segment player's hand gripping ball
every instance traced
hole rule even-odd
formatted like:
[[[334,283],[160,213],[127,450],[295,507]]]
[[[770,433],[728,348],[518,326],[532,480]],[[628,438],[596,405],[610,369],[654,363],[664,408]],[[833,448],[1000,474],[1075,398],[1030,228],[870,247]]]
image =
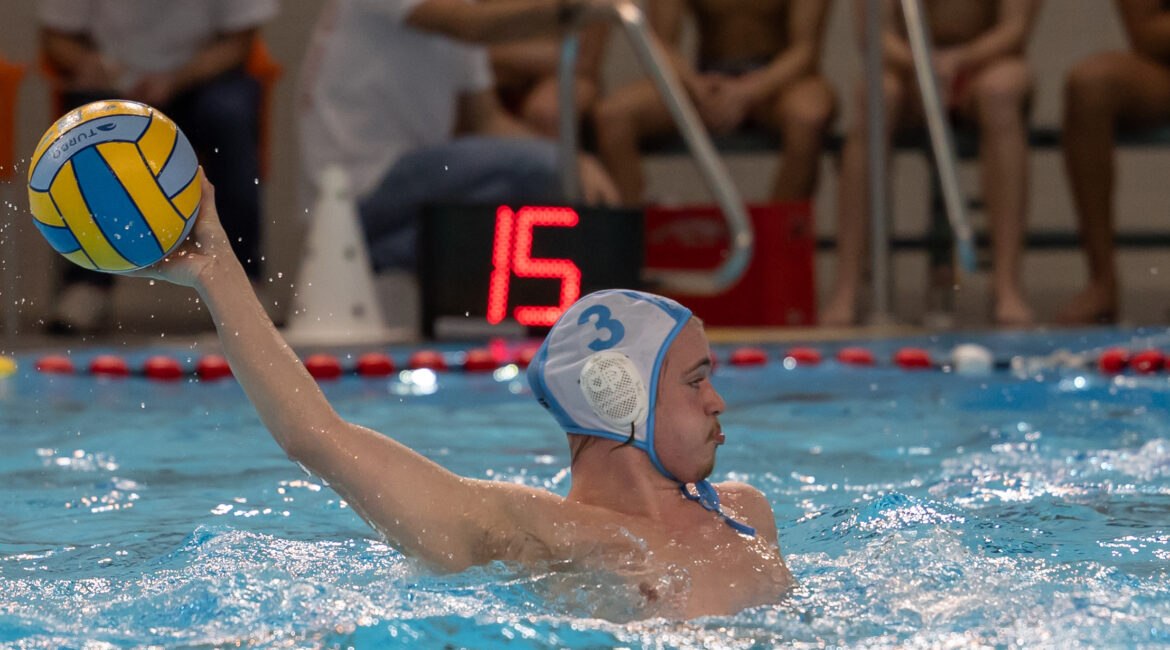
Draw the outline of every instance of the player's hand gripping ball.
[[[125,272],[152,265],[177,248],[194,225],[201,198],[198,161],[192,146],[173,121],[151,106],[127,100],[108,100],[89,104],[67,113],[45,132],[31,159],[28,184],[30,205],[36,226],[54,249],[81,267],[106,272]]]

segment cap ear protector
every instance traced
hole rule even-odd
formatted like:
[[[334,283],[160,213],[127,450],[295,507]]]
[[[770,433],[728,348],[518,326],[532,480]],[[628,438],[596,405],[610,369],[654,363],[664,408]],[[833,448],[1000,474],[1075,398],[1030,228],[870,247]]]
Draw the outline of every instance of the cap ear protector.
[[[649,410],[649,400],[645,385],[633,361],[620,352],[607,350],[593,354],[587,358],[581,370],[579,383],[586,402],[601,419],[611,426],[626,429],[645,423]]]

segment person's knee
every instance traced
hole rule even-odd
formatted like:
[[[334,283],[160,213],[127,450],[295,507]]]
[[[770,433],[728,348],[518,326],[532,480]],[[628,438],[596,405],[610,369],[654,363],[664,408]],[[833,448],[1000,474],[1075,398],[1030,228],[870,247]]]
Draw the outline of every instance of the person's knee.
[[[1125,65],[1125,54],[1120,52],[1107,52],[1096,55],[1077,64],[1069,71],[1064,88],[1066,104],[1085,108],[1108,106],[1110,97],[1116,89],[1117,71]]]
[[[972,89],[980,121],[984,123],[991,122],[999,126],[1023,121],[1024,108],[1031,90],[1031,77],[1025,65],[1003,65],[989,71],[977,79]]]
[[[521,116],[525,123],[529,124],[536,132],[544,136],[555,137],[559,129],[559,108],[554,104],[535,102],[530,102],[523,105]]]
[[[781,123],[785,125],[785,132],[818,138],[823,137],[835,113],[835,99],[829,89],[817,87],[792,97],[781,105]]]

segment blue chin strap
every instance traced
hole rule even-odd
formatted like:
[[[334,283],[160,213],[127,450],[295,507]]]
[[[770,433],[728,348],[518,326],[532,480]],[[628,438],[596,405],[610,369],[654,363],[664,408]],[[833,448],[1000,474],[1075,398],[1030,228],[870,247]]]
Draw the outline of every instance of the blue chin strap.
[[[721,507],[719,497],[717,492],[708,480],[705,479],[694,484],[696,494],[692,494],[687,488],[687,484],[680,484],[680,490],[687,499],[698,502],[704,508],[719,515],[727,525],[743,535],[751,537],[756,536],[756,530],[752,527],[736,520],[724,513]]]
[[[674,477],[661,463],[654,449],[654,430],[651,426],[648,431],[646,445],[634,445],[640,447],[646,452],[655,468],[665,477],[678,483],[680,491],[689,500],[697,502],[705,509],[719,515],[727,525],[743,535],[754,537],[757,533],[754,528],[736,520],[726,514],[722,509],[719,496],[713,485],[706,479],[693,483],[694,494],[688,488],[688,484]]]
[[[699,503],[703,508],[720,516],[726,524],[742,535],[753,537],[757,534],[755,528],[734,519],[725,513],[722,509],[719,496],[713,485],[706,479],[693,483],[694,494],[688,488],[688,484],[677,479],[661,464],[653,447],[653,432],[652,429],[647,439],[648,444],[643,448],[646,452],[654,465],[662,475],[679,484],[679,488],[684,497],[691,501]]]

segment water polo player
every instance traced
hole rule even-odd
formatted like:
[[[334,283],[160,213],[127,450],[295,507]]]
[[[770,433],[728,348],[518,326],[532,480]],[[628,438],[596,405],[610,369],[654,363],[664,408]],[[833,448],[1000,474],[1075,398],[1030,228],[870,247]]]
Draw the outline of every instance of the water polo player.
[[[325,481],[397,549],[440,570],[455,571],[495,561],[602,572],[626,583],[642,614],[678,617],[725,614],[781,599],[793,581],[779,550],[774,515],[766,496],[745,483],[708,483],[723,436],[718,417],[726,405],[709,381],[713,362],[702,325],[687,309],[669,299],[633,291],[602,291],[582,298],[558,320],[531,364],[528,376],[536,395],[569,435],[572,451],[570,491],[565,497],[531,486],[459,477],[383,434],[341,419],[262,308],[218,221],[212,186],[204,181],[200,218],[184,246],[157,265],[134,273],[195,288],[211,313],[232,370],[269,431],[288,456]]]

